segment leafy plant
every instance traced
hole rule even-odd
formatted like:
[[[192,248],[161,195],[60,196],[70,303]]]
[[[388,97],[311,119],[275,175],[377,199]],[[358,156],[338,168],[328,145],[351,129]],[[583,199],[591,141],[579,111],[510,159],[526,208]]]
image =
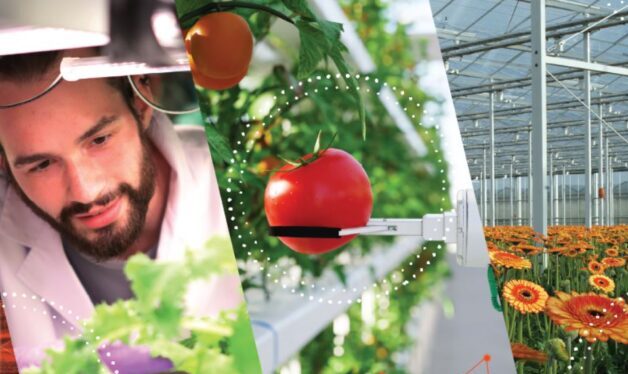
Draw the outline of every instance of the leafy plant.
[[[84,323],[83,334],[78,338],[66,337],[64,349],[60,351],[50,350],[40,368],[29,369],[27,373],[108,373],[98,354],[121,343],[129,347],[147,347],[152,357],[161,357],[170,360],[174,369],[191,373],[204,373],[215,370],[223,373],[252,373],[261,371],[245,305],[241,305],[237,310],[225,311],[214,317],[205,317],[186,314],[184,303],[186,291],[192,282],[237,272],[228,239],[214,237],[203,250],[187,251],[184,261],[153,261],[143,254],[131,256],[125,267],[125,273],[130,280],[136,298],[96,306],[91,318]]]

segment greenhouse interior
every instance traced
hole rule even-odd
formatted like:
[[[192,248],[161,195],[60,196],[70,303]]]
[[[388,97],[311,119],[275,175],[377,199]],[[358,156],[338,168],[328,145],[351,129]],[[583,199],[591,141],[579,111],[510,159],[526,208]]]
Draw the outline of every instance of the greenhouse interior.
[[[533,225],[538,230],[544,226],[529,217],[546,217],[544,225],[610,225],[628,222],[627,192],[628,188],[628,88],[626,51],[628,30],[628,9],[624,1],[545,1],[545,8],[536,7],[540,2],[520,1],[496,1],[476,2],[454,1],[431,1],[453,99],[478,202],[486,225]],[[532,67],[532,55],[542,40],[546,51],[543,65],[537,75]],[[547,188],[534,190],[535,178]],[[533,210],[536,198],[540,211]],[[540,28],[542,18],[545,28]]]

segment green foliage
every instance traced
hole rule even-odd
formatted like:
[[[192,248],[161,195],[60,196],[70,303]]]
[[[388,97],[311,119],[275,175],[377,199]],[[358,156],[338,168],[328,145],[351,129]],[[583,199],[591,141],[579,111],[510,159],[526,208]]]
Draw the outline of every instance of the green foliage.
[[[373,289],[375,304],[374,311],[375,323],[371,325],[364,322],[362,316],[362,305],[358,304],[352,306],[347,312],[350,319],[350,332],[339,344],[331,326],[322,331],[299,355],[303,374],[326,373],[405,373],[407,369],[400,356],[412,348],[413,340],[412,332],[406,331],[407,326],[413,315],[413,308],[422,301],[432,296],[434,289],[449,272],[446,263],[442,261],[443,251],[437,247],[439,243],[428,243],[418,260],[414,254],[407,261],[413,263],[395,271],[384,280],[378,288]],[[342,349],[342,354],[334,354],[333,349],[334,345]],[[426,263],[429,259],[433,263],[427,267]],[[422,273],[419,268],[425,268]]]
[[[261,5],[282,13],[291,18],[300,35],[300,48],[296,75],[298,79],[303,79],[311,75],[320,63],[330,58],[342,74],[347,84],[354,89],[351,93],[357,104],[364,137],[366,132],[363,100],[356,89],[357,84],[353,76],[345,76],[350,71],[342,54],[346,49],[340,39],[343,25],[333,22],[317,19],[305,0],[255,0],[247,2],[252,6]],[[242,6],[231,10],[247,19],[253,34],[258,42],[268,35],[273,20],[267,11],[252,9]],[[176,2],[176,7],[179,18],[186,20],[180,25],[184,29],[190,28],[198,17],[188,19],[187,15],[192,14],[203,6],[220,4],[219,2],[204,0],[199,1],[191,0],[180,0]],[[223,2],[228,5],[231,2]]]
[[[281,166],[281,159],[297,160],[311,151],[322,131],[321,145],[337,135],[332,147],[348,151],[362,164],[369,176],[374,196],[373,217],[416,218],[451,208],[448,196],[447,168],[442,156],[439,135],[436,129],[421,125],[426,103],[439,103],[420,89],[415,71],[418,56],[424,56],[425,42],[409,40],[402,25],[398,25],[389,33],[385,4],[374,0],[363,6],[359,1],[341,1],[347,15],[356,22],[356,26],[377,66],[367,81],[363,76],[358,80],[343,56],[347,49],[339,42],[342,28],[339,24],[317,20],[304,0],[256,1],[291,16],[299,33],[300,45],[297,55],[286,45],[281,35],[269,35],[269,18],[264,13],[238,9],[238,13],[246,17],[258,41],[264,40],[294,59],[277,66],[254,87],[237,86],[229,90],[216,92],[199,89],[201,107],[208,121],[210,143],[228,144],[229,151],[211,148],[236,255],[244,288],[263,288],[269,298],[268,276],[275,265],[288,263],[300,267],[303,279],[310,282],[327,270],[335,272],[342,283],[346,278],[346,267],[337,260],[341,253],[349,251],[356,257],[368,254],[376,243],[392,242],[393,238],[358,237],[348,246],[320,256],[305,256],[291,251],[276,238],[269,236],[263,204],[264,190],[271,172]],[[413,343],[404,328],[411,317],[411,311],[447,273],[446,265],[440,258],[442,250],[438,250],[427,267],[426,256],[395,272],[380,289],[374,291],[387,300],[387,306],[378,306],[376,313],[381,324],[366,326],[361,319],[359,304],[350,308],[351,332],[345,338],[343,355],[334,357],[334,335],[331,327],[326,329],[306,347],[300,356],[302,369],[305,373],[328,373],[405,372],[396,357]],[[396,99],[412,122],[428,149],[427,155],[419,157],[408,145],[402,133],[376,95],[384,83],[395,88]],[[392,297],[385,296],[386,287],[404,281]],[[261,266],[261,273],[250,270],[253,262]],[[176,1],[193,10],[192,1]],[[437,244],[432,242],[428,247],[430,256]],[[368,129],[368,136],[364,137],[363,121]],[[365,342],[362,337],[368,333],[371,338]]]
[[[187,251],[184,261],[152,261],[142,253],[131,257],[125,267],[125,272],[131,283],[136,298],[129,300],[122,300],[110,305],[102,304],[97,306],[93,315],[84,325],[84,332],[80,339],[65,338],[65,348],[60,351],[49,350],[47,358],[39,369],[33,369],[28,373],[104,373],[95,350],[105,343],[121,342],[127,345],[149,347],[154,357],[160,356],[170,359],[177,370],[200,374],[215,370],[222,373],[250,373],[261,372],[259,365],[253,337],[245,305],[233,311],[224,311],[216,317],[193,316],[186,314],[184,303],[185,292],[193,281],[237,273],[229,239],[215,238],[208,242],[205,250]]]

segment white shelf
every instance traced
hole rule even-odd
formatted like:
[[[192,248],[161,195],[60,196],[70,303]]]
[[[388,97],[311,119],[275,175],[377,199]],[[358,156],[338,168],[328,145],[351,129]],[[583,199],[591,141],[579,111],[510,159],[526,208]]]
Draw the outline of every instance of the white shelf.
[[[271,373],[287,360],[297,353],[321,331],[358,299],[365,290],[371,288],[373,284],[401,265],[403,261],[413,253],[418,253],[424,241],[420,238],[404,237],[398,239],[387,247],[377,247],[357,265],[346,267],[347,285],[343,285],[333,271],[327,271],[317,281],[313,290],[309,284],[304,291],[297,290],[293,293],[289,287],[283,288],[278,284],[269,301],[265,300],[263,294],[257,290],[249,290],[246,295],[249,312],[252,321],[258,352],[264,373]]]

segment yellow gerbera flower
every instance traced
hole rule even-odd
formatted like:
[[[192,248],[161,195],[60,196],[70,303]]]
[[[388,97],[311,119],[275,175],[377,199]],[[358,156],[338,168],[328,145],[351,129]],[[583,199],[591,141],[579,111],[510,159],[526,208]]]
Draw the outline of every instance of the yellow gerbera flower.
[[[528,313],[538,313],[544,310],[548,295],[546,291],[539,284],[525,280],[515,280],[507,281],[503,288],[503,297],[511,306],[523,314]]]
[[[594,274],[589,277],[589,283],[596,289],[605,293],[611,293],[615,290],[615,285],[614,281],[610,278],[604,275],[600,275]]]

